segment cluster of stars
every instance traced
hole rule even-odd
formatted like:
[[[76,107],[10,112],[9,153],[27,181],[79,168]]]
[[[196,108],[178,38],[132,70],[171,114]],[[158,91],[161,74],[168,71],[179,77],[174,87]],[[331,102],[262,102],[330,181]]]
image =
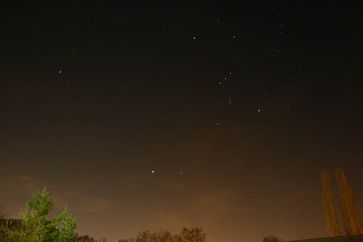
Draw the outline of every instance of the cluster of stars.
[[[224,88],[227,86],[229,87],[233,80],[232,71],[227,71],[217,83],[218,87],[220,88]],[[232,95],[228,95],[228,92],[226,95],[226,104],[231,106],[234,102],[234,98],[233,100]],[[63,76],[64,72],[63,68],[58,68],[57,72],[58,76]],[[231,33],[230,37],[229,35],[229,41],[232,37],[233,40],[237,40],[237,33]],[[78,51],[74,49],[70,51],[70,52],[72,56],[78,55]],[[192,40],[196,40],[198,39],[198,35],[199,34],[195,33],[192,36]],[[219,120],[215,122],[215,126],[220,127],[221,125],[221,120]],[[150,171],[152,175],[156,175],[158,173],[155,169]],[[282,33],[283,28],[285,27],[284,24],[279,25],[281,29],[280,33]],[[256,109],[257,113],[261,113],[262,109],[259,107]],[[182,175],[184,174],[182,170],[176,173]],[[242,79],[240,82],[241,86],[244,85],[244,81]],[[221,22],[220,18],[215,19],[218,23]],[[125,17],[121,20],[126,21],[128,21],[127,17]],[[241,71],[244,73],[247,71],[243,70]],[[265,92],[264,95],[267,95],[267,92]],[[102,97],[105,94],[101,94]],[[241,165],[245,165],[242,162]],[[229,89],[225,89],[226,91]]]

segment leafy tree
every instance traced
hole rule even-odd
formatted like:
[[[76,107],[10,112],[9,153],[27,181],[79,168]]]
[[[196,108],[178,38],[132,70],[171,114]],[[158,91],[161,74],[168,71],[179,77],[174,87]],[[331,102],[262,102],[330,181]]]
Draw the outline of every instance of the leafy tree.
[[[49,213],[53,207],[53,202],[46,188],[41,191],[36,192],[26,204],[25,208],[20,212],[20,223],[13,228],[7,231],[7,241],[12,242],[18,241],[27,242],[74,242],[78,240],[75,232],[76,224],[75,219],[70,214],[66,208],[56,217],[50,220],[49,217]]]
[[[76,227],[76,222],[74,218],[72,217],[67,208],[63,208],[65,209],[56,217],[52,220],[48,227],[49,229],[49,240],[52,241],[62,242],[75,241],[77,237],[74,231],[75,231]]]
[[[21,237],[24,241],[35,242],[41,242],[45,240],[47,236],[48,228],[47,229],[48,221],[48,215],[50,211],[53,207],[53,202],[50,197],[49,192],[45,189],[36,193],[33,196],[26,204],[25,209],[21,212],[21,216],[20,216],[23,226],[15,231],[14,237]]]

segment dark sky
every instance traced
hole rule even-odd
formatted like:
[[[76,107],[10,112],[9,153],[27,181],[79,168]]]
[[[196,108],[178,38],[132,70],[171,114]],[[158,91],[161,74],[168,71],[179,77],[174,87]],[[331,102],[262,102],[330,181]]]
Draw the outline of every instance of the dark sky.
[[[226,1],[212,2],[171,0],[159,1],[116,1],[73,1],[57,5],[49,1],[2,7],[0,14],[0,200],[8,216],[15,216],[32,193],[43,186],[48,187],[55,199],[57,211],[66,204],[78,221],[78,232],[96,237],[128,238],[145,229],[178,231],[181,227],[200,226],[206,231],[210,242],[261,241],[264,236],[274,234],[286,239],[310,238],[326,235],[321,202],[319,173],[321,168],[341,167],[346,170],[359,204],[363,206],[363,163],[362,143],[363,137],[362,82],[363,78],[362,39],[363,8],[340,1],[300,1],[241,3]]]

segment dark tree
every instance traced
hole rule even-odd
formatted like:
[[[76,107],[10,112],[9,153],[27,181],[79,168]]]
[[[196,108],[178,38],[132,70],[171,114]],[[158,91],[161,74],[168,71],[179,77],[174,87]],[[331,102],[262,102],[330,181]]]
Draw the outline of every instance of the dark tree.
[[[266,237],[263,239],[263,242],[284,242],[284,240],[279,238],[279,237],[272,235],[270,235]]]
[[[78,236],[78,241],[81,242],[97,242],[95,239],[87,235],[81,235],[83,236]]]

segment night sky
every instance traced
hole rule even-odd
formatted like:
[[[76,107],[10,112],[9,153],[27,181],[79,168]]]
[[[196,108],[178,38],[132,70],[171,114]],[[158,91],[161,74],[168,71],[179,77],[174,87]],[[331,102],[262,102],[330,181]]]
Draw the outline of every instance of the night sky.
[[[204,228],[210,242],[257,242],[271,233],[288,240],[326,236],[321,197],[319,173],[322,168],[344,167],[352,185],[358,204],[363,208],[363,142],[363,79],[362,38],[363,9],[342,1],[277,1],[249,3],[169,0],[159,1],[74,1],[58,4],[42,1],[3,7],[0,11],[0,201],[7,216],[13,217],[37,189],[48,187],[55,201],[57,211],[67,205],[77,219],[79,233],[112,239],[129,238],[144,230],[168,229],[175,232],[184,227],[198,226]]]

